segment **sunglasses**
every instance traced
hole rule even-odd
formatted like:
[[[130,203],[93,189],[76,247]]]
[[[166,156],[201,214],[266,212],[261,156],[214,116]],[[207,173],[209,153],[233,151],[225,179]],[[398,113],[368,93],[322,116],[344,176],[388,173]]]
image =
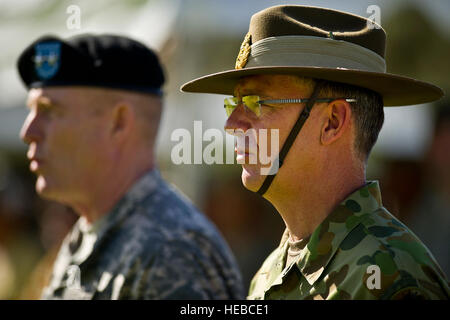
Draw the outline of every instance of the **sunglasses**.
[[[259,118],[261,114],[261,105],[270,104],[279,104],[304,103],[309,101],[310,99],[307,98],[303,99],[277,99],[261,100],[259,96],[255,95],[251,95],[247,96],[244,96],[240,99],[236,97],[230,97],[224,99],[224,107],[228,118],[232,113],[242,101],[245,107],[254,113]],[[319,102],[330,102],[336,100],[343,99],[348,102],[356,102],[356,99],[344,98],[319,98],[314,101]]]

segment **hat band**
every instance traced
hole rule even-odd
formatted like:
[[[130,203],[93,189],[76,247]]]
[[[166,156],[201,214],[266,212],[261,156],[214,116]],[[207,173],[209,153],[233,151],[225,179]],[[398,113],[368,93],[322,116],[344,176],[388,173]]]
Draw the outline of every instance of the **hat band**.
[[[376,53],[366,48],[346,41],[310,36],[280,36],[278,37],[269,37],[255,42],[251,47],[250,54],[245,68],[269,66],[287,66],[310,67],[335,68],[359,70],[364,71],[386,73],[386,64],[384,59]]]

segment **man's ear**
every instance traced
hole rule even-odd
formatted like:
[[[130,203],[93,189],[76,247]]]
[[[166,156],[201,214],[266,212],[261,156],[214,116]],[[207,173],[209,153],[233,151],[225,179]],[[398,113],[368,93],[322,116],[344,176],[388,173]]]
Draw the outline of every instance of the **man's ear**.
[[[335,100],[329,103],[326,108],[326,118],[321,130],[321,142],[323,145],[327,145],[331,144],[340,138],[347,130],[350,126],[350,121],[352,112],[351,107],[349,103],[343,99],[338,99],[340,100]]]
[[[110,131],[112,138],[115,139],[121,140],[129,134],[134,124],[135,120],[135,115],[134,111],[132,107],[128,102],[124,101],[120,101],[114,106],[111,114]]]

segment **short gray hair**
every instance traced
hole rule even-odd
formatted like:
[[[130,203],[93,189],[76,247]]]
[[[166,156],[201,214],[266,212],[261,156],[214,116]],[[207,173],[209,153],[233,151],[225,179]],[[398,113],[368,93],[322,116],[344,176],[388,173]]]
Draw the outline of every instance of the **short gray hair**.
[[[328,81],[323,81],[322,88],[319,97],[325,96],[333,98],[353,98],[357,101],[350,103],[353,115],[354,122],[356,129],[355,148],[360,155],[363,161],[367,161],[368,158],[373,147],[376,142],[384,121],[383,99],[381,95],[371,90],[364,88],[347,84]]]

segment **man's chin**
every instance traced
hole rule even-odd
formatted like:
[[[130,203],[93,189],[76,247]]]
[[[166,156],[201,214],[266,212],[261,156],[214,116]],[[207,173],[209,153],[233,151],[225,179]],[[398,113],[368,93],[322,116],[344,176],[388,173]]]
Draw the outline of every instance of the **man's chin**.
[[[49,200],[53,200],[54,196],[52,196],[51,188],[50,187],[48,181],[41,175],[37,177],[37,180],[35,185],[35,189],[38,195],[41,197]]]
[[[260,168],[255,166],[242,166],[242,174],[241,176],[242,182],[245,188],[253,192],[257,192],[261,186],[263,182],[265,177],[260,174]]]

